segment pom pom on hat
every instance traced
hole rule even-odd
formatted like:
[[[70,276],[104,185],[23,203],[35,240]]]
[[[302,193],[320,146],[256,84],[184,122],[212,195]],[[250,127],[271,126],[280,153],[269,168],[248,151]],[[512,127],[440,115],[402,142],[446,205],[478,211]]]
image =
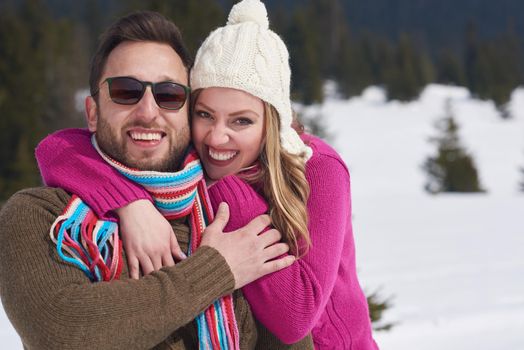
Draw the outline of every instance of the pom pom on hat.
[[[259,0],[245,0],[233,6],[229,15],[227,25],[231,25],[238,24],[245,22],[254,22],[265,28],[269,28],[269,22],[268,18],[267,11],[263,3]]]

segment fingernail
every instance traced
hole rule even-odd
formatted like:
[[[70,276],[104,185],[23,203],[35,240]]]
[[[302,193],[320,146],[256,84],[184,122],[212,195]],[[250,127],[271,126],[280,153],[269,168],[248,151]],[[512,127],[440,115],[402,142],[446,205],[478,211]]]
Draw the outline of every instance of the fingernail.
[[[187,255],[185,253],[181,252],[181,255],[182,259],[186,259],[187,257]]]

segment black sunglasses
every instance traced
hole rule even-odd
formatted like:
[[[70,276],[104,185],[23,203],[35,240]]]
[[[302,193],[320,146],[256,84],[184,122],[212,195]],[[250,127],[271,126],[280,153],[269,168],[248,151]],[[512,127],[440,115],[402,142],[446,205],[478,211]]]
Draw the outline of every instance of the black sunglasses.
[[[108,82],[109,94],[112,101],[118,104],[127,105],[132,105],[138,103],[144,95],[147,86],[151,86],[154,98],[158,106],[165,109],[176,110],[181,109],[184,105],[190,93],[191,89],[184,85],[177,83],[168,81],[155,83],[143,81],[130,77],[122,76],[124,77],[109,77],[101,83]],[[100,86],[93,95],[94,97],[100,90]]]

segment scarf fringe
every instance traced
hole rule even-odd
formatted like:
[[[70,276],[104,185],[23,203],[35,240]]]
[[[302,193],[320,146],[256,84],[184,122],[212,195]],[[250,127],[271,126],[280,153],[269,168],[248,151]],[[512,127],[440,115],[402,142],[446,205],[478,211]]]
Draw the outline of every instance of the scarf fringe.
[[[51,240],[56,244],[58,253],[61,259],[72,264],[81,269],[92,282],[107,281],[119,278],[122,268],[122,243],[118,234],[118,225],[112,222],[99,220],[86,204],[78,197],[74,195],[62,215],[57,218],[50,229]]]

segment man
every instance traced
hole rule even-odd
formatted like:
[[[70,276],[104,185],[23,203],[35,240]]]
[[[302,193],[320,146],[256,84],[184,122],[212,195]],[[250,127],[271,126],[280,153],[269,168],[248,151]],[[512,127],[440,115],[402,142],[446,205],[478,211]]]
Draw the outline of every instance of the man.
[[[266,274],[288,266],[293,262],[292,256],[274,260],[288,249],[280,240],[279,232],[272,230],[263,235],[257,235],[270,223],[267,216],[258,217],[242,229],[225,235],[222,231],[228,219],[227,207],[219,210],[214,223],[207,227],[200,247],[192,255],[175,266],[167,267],[137,280],[130,279],[125,261],[120,280],[92,283],[80,269],[62,260],[49,236],[50,227],[64,212],[72,196],[62,189],[37,188],[20,191],[7,202],[0,213],[0,294],[7,314],[20,336],[25,349],[197,349],[197,330],[193,319],[217,299]],[[189,141],[187,90],[183,101],[166,100],[161,91],[163,86],[147,84],[142,95],[131,101],[128,96],[119,95],[114,85],[110,96],[110,84],[116,84],[115,77],[132,77],[139,82],[175,82],[181,88],[188,83],[189,58],[176,26],[158,14],[145,12],[128,16],[116,22],[105,34],[91,64],[91,95],[85,102],[89,130],[95,133],[97,142],[103,152],[128,167],[170,171],[179,166]],[[234,297],[241,349],[252,348],[256,340],[256,328],[247,303],[238,293]],[[183,220],[174,220],[172,226],[183,249],[187,248],[189,234]]]

